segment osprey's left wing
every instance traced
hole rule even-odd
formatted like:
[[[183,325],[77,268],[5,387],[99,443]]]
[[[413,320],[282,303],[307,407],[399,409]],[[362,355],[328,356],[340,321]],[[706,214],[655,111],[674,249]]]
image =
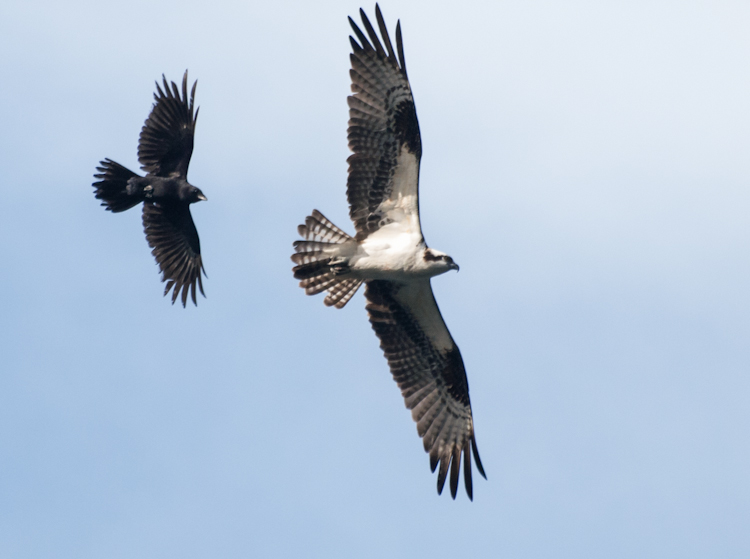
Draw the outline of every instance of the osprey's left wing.
[[[403,284],[382,280],[366,281],[367,308],[372,326],[380,340],[392,373],[402,392],[407,408],[412,409],[412,417],[416,421],[418,433],[423,439],[425,451],[429,453],[432,472],[439,466],[437,483],[438,493],[441,493],[450,467],[451,496],[455,499],[457,490],[461,458],[463,453],[465,486],[469,499],[473,498],[472,485],[471,458],[472,453],[479,473],[486,478],[476,446],[467,378],[461,356],[443,320],[433,295],[429,279]]]
[[[422,152],[419,128],[413,97],[406,72],[400,24],[396,28],[397,59],[380,10],[376,5],[376,16],[383,44],[362,9],[360,13],[367,35],[349,18],[350,23],[358,39],[350,38],[352,47],[350,76],[354,95],[348,97],[349,115],[348,142],[353,154],[348,158],[349,168],[347,195],[350,206],[350,216],[357,230],[357,240],[361,240],[387,223],[405,221],[419,229],[418,189],[419,167]]]
[[[187,81],[188,75],[186,70],[182,82],[182,97],[175,82],[171,82],[171,87],[163,75],[163,91],[157,81],[157,91],[154,95],[156,102],[142,129],[139,139],[138,158],[144,171],[151,174],[164,177],[172,175],[187,178],[187,172],[193,149],[196,119],[198,115],[198,109],[194,109],[194,98],[197,81],[193,85],[188,99]]]

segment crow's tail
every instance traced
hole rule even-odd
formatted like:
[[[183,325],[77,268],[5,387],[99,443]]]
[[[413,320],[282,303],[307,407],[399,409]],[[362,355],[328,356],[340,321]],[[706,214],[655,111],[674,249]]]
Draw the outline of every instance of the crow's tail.
[[[94,183],[96,199],[102,200],[102,206],[115,213],[127,210],[143,201],[143,194],[130,189],[132,193],[128,193],[128,182],[131,178],[140,176],[108,158],[100,162],[97,168],[98,173],[93,176],[101,180]]]

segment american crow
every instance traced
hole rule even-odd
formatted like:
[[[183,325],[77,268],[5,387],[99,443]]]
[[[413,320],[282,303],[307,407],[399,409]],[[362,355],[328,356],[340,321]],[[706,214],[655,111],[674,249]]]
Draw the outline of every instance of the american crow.
[[[186,70],[182,83],[182,97],[174,81],[170,85],[163,75],[163,89],[156,83],[155,104],[141,131],[139,139],[138,158],[147,176],[142,177],[108,158],[101,161],[94,176],[100,180],[94,183],[96,198],[103,201],[101,205],[115,213],[127,210],[143,202],[143,223],[147,241],[162,273],[162,282],[167,281],[164,296],[173,288],[172,304],[180,292],[184,308],[190,288],[192,300],[196,305],[196,280],[203,296],[201,270],[204,274],[198,234],[190,213],[189,204],[207,199],[201,190],[187,182],[187,172],[193,149],[197,108],[194,113],[194,97],[197,81],[193,85],[188,102],[187,89],[188,74]]]

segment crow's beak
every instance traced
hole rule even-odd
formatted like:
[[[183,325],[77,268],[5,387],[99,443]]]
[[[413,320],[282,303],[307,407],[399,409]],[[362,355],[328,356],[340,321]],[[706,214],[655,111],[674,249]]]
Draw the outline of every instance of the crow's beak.
[[[199,201],[207,201],[207,197],[202,193],[200,193],[197,198],[198,198]]]

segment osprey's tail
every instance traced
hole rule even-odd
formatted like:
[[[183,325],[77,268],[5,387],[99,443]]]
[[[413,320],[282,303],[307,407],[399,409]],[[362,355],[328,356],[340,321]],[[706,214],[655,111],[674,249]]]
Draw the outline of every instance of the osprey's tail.
[[[108,158],[100,162],[97,168],[98,173],[94,175],[95,178],[102,179],[92,184],[96,188],[95,197],[103,201],[101,205],[106,206],[107,209],[115,213],[124,211],[129,209],[143,201],[143,197],[141,193],[128,192],[128,183],[129,179],[140,176]]]
[[[298,231],[304,240],[294,241],[295,253],[291,258],[296,265],[293,269],[294,277],[300,280],[300,285],[309,296],[327,290],[328,294],[324,301],[325,305],[343,308],[360,286],[363,280],[337,277],[346,273],[346,259],[342,257],[342,245],[354,242],[353,238],[337,227],[315,209],[306,219],[304,224],[298,227]]]

